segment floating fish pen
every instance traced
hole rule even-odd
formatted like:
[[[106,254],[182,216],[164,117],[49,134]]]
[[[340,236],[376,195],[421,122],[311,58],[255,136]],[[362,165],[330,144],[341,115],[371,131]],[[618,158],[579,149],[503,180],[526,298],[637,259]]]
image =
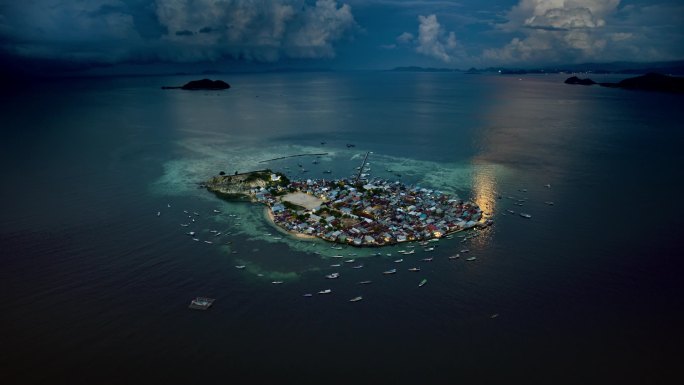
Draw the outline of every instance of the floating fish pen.
[[[192,300],[190,305],[189,306],[190,309],[201,310],[206,310],[210,307],[211,307],[215,299],[203,297],[196,297],[196,298]]]

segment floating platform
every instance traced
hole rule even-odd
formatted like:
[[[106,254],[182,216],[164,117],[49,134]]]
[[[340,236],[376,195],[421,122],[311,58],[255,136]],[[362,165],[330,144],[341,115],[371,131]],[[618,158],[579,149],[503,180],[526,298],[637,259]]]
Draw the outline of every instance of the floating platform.
[[[190,309],[201,310],[206,310],[213,305],[215,299],[204,297],[196,297],[196,298],[192,300],[190,305],[189,306]]]

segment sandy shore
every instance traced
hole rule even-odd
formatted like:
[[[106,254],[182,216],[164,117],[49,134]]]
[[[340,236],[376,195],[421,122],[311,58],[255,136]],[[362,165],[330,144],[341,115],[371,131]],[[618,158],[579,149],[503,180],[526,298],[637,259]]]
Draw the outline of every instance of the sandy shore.
[[[314,239],[321,239],[312,235],[304,234],[287,230],[278,225],[275,220],[273,213],[269,207],[264,208],[265,217],[268,218],[278,231],[287,235],[294,236],[301,239],[305,239],[309,240]]]

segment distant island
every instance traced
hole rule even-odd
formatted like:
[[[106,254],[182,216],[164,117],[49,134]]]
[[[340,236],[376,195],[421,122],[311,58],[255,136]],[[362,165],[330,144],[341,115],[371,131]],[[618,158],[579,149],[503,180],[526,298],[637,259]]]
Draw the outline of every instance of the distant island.
[[[655,73],[649,73],[645,75],[625,79],[617,83],[607,83],[609,82],[598,83],[588,78],[584,79],[579,79],[576,75],[565,80],[565,84],[580,85],[589,85],[598,84],[601,86],[613,88],[620,88],[634,90],[657,91],[661,92],[684,93],[684,78],[671,76]]]
[[[221,80],[200,79],[202,80],[197,80],[191,81],[182,86],[163,86],[162,89],[172,89],[195,90],[222,90],[229,89],[231,86],[227,83]]]
[[[230,199],[246,199],[266,205],[269,218],[278,226],[297,237],[322,239],[331,242],[360,247],[375,247],[413,241],[424,241],[440,238],[451,233],[471,228],[490,225],[491,221],[483,219],[481,208],[476,205],[434,190],[376,179],[372,181],[359,182],[351,179],[290,181],[282,174],[267,169],[253,172],[231,175],[222,173],[206,182],[205,187],[219,196]]]

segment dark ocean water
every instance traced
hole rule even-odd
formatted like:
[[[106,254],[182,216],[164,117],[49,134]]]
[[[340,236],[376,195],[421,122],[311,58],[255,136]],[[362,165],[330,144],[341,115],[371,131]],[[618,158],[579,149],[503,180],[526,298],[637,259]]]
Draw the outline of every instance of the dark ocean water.
[[[684,98],[675,95],[564,85],[562,76],[511,77],[429,73],[309,73],[223,76],[234,87],[226,92],[161,91],[159,86],[181,84],[191,78],[119,78],[52,81],[28,89],[3,92],[1,99],[0,163],[3,177],[0,193],[0,381],[7,384],[148,383],[660,383],[679,372],[684,321],[682,244],[684,139]],[[373,175],[437,189],[477,201],[493,218],[496,224],[469,241],[443,239],[431,254],[419,248],[400,265],[393,263],[399,248],[331,250],[328,244],[282,239],[263,217],[262,208],[245,203],[222,202],[196,185],[217,172],[272,167],[299,178],[349,175],[369,150]],[[330,268],[330,255],[355,253],[364,269]],[[191,227],[212,244],[192,241],[178,224],[191,221],[182,210],[199,213]],[[198,295],[216,298],[215,306],[207,312],[187,310],[190,299]],[[328,152],[315,165],[311,156],[259,164],[269,158],[308,152]],[[329,296],[301,297],[325,288],[334,289]],[[456,262],[447,258],[464,248],[471,250]],[[340,270],[341,278],[330,282],[322,276]],[[394,277],[380,274],[391,266],[400,269]],[[413,265],[423,268],[418,274],[405,271]],[[363,294],[362,302],[350,303],[348,299]],[[358,286],[360,280],[374,280],[372,285]],[[416,287],[421,278],[428,278],[427,286]],[[215,238],[210,228],[224,233]],[[419,261],[429,254],[434,262]]]

